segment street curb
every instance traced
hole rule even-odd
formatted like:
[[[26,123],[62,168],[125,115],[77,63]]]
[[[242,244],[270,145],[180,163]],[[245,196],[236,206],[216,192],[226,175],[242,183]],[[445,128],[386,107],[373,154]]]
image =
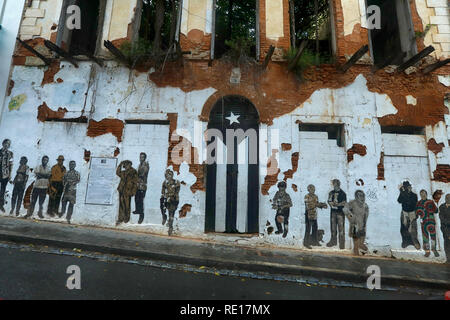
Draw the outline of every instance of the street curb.
[[[151,260],[155,260],[179,264],[186,264],[199,267],[204,266],[212,268],[245,271],[258,273],[279,274],[314,278],[323,281],[329,280],[361,285],[365,286],[369,275],[350,271],[326,268],[316,268],[304,266],[281,264],[255,261],[251,263],[226,260],[219,257],[216,259],[204,258],[196,256],[180,255],[174,255],[165,253],[139,250],[130,248],[108,247],[99,245],[51,239],[32,237],[10,233],[4,231],[0,233],[0,240],[24,244],[44,245],[67,249],[80,249],[86,251],[96,252]],[[403,287],[433,290],[450,290],[450,281],[446,281],[431,279],[422,279],[386,275],[382,275],[382,286],[398,288]]]

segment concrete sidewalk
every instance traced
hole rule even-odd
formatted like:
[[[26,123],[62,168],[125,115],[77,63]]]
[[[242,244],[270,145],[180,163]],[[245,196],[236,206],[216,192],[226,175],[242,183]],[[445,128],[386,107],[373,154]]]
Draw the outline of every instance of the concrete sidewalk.
[[[110,229],[76,226],[64,224],[4,217],[0,217],[0,240],[26,244],[44,245],[70,249],[76,248],[83,250],[182,264],[187,264],[199,267],[204,266],[212,268],[311,278],[325,283],[329,280],[347,285],[365,286],[368,277],[367,268],[373,264],[381,268],[381,287],[399,288],[403,287],[434,290],[450,290],[450,265],[428,263],[410,262],[390,259],[314,253],[298,250],[247,247],[240,245],[228,245],[182,238],[168,237]]]

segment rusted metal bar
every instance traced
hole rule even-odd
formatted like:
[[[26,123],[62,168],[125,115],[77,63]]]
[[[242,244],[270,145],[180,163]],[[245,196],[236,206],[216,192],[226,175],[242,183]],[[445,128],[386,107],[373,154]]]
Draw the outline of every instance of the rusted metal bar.
[[[43,61],[46,65],[50,65],[52,61],[41,54],[33,48],[19,38],[18,37],[16,38],[23,47],[31,52]]]
[[[404,58],[406,56],[406,52],[400,52],[400,53],[396,55],[394,54],[390,56],[385,60],[383,62],[373,66],[372,69],[372,73],[376,73],[379,70],[389,65],[393,62],[398,59]]]
[[[424,58],[428,55],[432,53],[435,49],[434,47],[430,45],[414,56],[405,62],[397,68],[397,72],[402,72],[411,66],[412,66]]]
[[[263,70],[267,68],[268,64],[270,61],[273,55],[275,48],[273,45],[271,45],[267,54],[263,63],[262,68]]]
[[[423,74],[427,74],[449,63],[450,63],[450,58],[447,58],[447,59],[440,61],[437,62],[426,67],[422,70]]]
[[[296,55],[292,61],[288,66],[288,70],[292,70],[298,63],[305,49],[307,44],[307,40],[303,40],[302,43],[301,43]]]
[[[113,43],[108,40],[105,40],[104,43],[105,48],[109,51],[124,64],[129,67],[131,67],[129,62],[120,50],[112,44]]]
[[[50,50],[54,52],[69,62],[77,68],[78,68],[78,65],[76,61],[71,54],[70,54],[59,47],[55,44],[50,41],[46,40],[44,40],[44,45]]]
[[[369,46],[367,45],[363,45],[358,51],[354,53],[350,59],[343,65],[339,68],[341,72],[345,72],[349,69],[367,53],[369,49]]]

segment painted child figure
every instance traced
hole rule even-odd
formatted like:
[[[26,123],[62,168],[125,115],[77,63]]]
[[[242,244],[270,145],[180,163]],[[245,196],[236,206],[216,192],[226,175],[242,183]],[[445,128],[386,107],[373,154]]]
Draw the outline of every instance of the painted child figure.
[[[283,234],[283,238],[287,237],[288,231],[289,217],[290,211],[290,207],[292,207],[292,203],[291,199],[289,195],[286,191],[286,183],[283,181],[279,182],[277,186],[279,190],[276,193],[273,199],[272,204],[272,208],[276,210],[275,220],[277,228],[276,234]],[[282,224],[283,224],[284,230],[283,232]]]
[[[416,215],[422,219],[421,225],[422,229],[423,247],[425,251],[425,257],[430,257],[430,236],[431,238],[431,249],[436,257],[439,257],[439,254],[436,249],[436,221],[434,215],[438,213],[438,209],[436,205],[433,200],[427,199],[427,191],[421,189],[420,194],[421,200],[419,200],[416,206]]]
[[[26,185],[29,177],[30,169],[27,165],[28,159],[25,157],[21,157],[20,164],[15,177],[11,183],[14,185],[11,202],[11,207],[10,214],[11,216],[16,208],[16,216],[19,216],[21,206]]]
[[[80,181],[80,173],[75,170],[76,166],[76,161],[70,161],[69,166],[69,171],[65,173],[63,180],[64,189],[64,193],[62,201],[62,211],[59,216],[60,217],[64,216],[68,202],[69,204],[66,220],[70,225],[71,218],[73,213],[73,209],[76,202],[77,185]]]
[[[175,212],[178,206],[179,202],[180,182],[173,178],[173,173],[169,168],[165,174],[165,180],[162,185],[161,197],[160,201],[161,205],[161,212],[163,216],[163,226],[167,220],[167,216],[165,213],[166,208],[169,213],[168,231],[168,235],[171,236],[173,231],[173,223]]]
[[[328,207],[327,204],[319,202],[318,196],[315,193],[315,186],[311,184],[307,189],[309,193],[305,195],[304,202],[305,200],[305,235],[303,243],[306,248],[311,249],[313,248],[310,246],[321,246],[318,240],[318,236],[317,211],[318,208],[322,209],[326,209]]]

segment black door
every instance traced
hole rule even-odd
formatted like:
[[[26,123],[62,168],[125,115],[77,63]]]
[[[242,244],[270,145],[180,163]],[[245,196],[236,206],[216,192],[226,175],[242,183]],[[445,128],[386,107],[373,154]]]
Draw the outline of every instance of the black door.
[[[226,162],[226,175],[221,176],[217,163],[207,165],[206,202],[205,232],[223,232],[224,230],[216,230],[216,219],[224,219],[225,233],[232,233],[245,232],[237,228],[238,196],[242,198],[242,194],[238,195],[239,183],[245,177],[247,186],[246,191],[246,222],[245,233],[257,233],[259,230],[259,177],[258,140],[259,116],[256,109],[248,99],[237,96],[228,96],[220,99],[214,106],[210,114],[210,120],[208,125],[208,129],[217,129],[223,134],[221,139],[227,150],[227,154],[230,154],[230,148],[233,148],[234,160]],[[256,152],[256,163],[247,162],[245,170],[237,164],[238,145],[240,142],[236,136],[233,144],[227,143],[227,129],[236,130],[241,129],[248,134],[250,128],[256,135],[256,139],[247,139],[248,149],[252,152]],[[226,211],[224,217],[219,214],[219,207]],[[218,193],[222,193],[223,197],[217,197]],[[239,179],[240,174],[246,176]],[[217,201],[225,201],[225,203],[217,203]],[[214,137],[209,143],[215,142]],[[251,143],[254,147],[249,147]],[[252,158],[248,155],[247,159]]]

